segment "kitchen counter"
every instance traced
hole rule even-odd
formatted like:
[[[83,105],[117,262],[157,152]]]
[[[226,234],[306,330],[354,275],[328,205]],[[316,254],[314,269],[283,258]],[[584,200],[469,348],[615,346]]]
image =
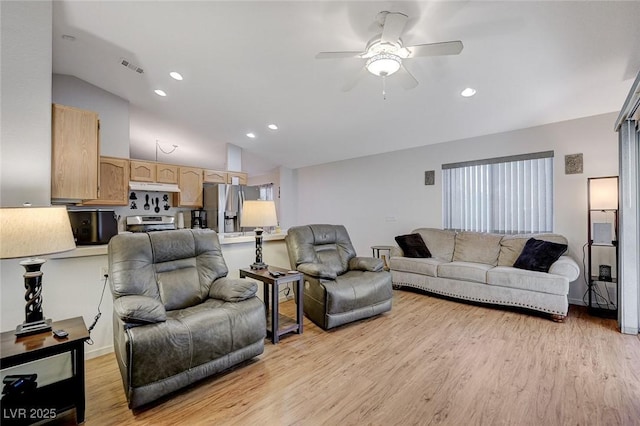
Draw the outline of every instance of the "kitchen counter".
[[[107,255],[108,245],[99,245],[79,246],[75,249],[70,251],[51,255],[48,256],[49,259],[59,259],[94,256]],[[255,243],[255,235],[233,236],[228,236],[220,235],[220,243],[222,246],[226,245],[244,243]],[[263,242],[276,241],[284,240],[287,234],[284,230],[283,232],[276,234],[263,234]]]

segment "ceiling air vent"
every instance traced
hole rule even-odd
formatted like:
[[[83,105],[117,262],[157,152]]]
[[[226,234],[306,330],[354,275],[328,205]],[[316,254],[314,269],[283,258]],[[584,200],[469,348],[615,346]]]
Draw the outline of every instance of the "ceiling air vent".
[[[133,64],[128,60],[124,58],[120,58],[120,63],[127,68],[132,70],[140,74],[144,73],[144,70],[140,67],[134,64]]]

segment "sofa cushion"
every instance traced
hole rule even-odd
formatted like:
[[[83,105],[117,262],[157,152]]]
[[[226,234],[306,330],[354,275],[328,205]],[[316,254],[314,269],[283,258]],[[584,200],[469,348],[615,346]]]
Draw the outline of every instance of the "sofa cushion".
[[[422,237],[419,233],[414,233],[410,234],[397,236],[396,235],[395,240],[403,251],[405,257],[412,258],[430,258],[431,254]]]
[[[551,266],[560,256],[566,252],[567,248],[567,244],[560,244],[547,241],[538,240],[534,238],[530,238],[526,243],[521,254],[515,262],[513,266],[516,268],[542,272],[548,272]]]
[[[452,261],[454,250],[456,232],[451,230],[444,230],[432,228],[418,228],[411,232],[414,233],[419,233],[431,253],[431,256],[443,261],[448,262]]]
[[[569,281],[565,277],[558,275],[541,272],[524,270],[512,267],[498,266],[487,272],[487,283],[490,285],[527,290],[552,294],[563,295],[567,295],[569,290]]]
[[[500,253],[498,259],[498,266],[512,266],[520,255],[527,241],[531,238],[562,244],[569,244],[564,236],[557,234],[547,233],[545,234],[528,234],[506,235],[503,238],[500,243]]]
[[[453,257],[453,261],[480,263],[496,266],[498,261],[498,257],[500,250],[500,242],[503,236],[502,235],[476,232],[459,232],[455,238],[455,249]]]
[[[446,262],[444,262],[435,258],[417,258],[395,257],[391,257],[390,262],[390,270],[408,272],[430,276],[437,277],[437,273],[438,265]]]
[[[481,263],[454,261],[452,262],[445,263],[438,265],[437,271],[438,277],[468,281],[472,281],[480,283],[486,283],[487,272],[494,267],[490,265]]]

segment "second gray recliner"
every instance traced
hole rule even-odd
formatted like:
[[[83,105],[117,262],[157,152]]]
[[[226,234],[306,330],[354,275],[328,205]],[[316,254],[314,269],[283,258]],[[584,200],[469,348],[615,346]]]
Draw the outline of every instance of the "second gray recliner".
[[[289,228],[286,241],[291,267],[303,273],[305,281],[304,288],[304,311],[307,317],[324,329],[330,329],[347,323],[377,315],[390,310],[392,305],[392,285],[390,273],[384,270],[382,260],[375,258],[357,256],[345,227],[341,225],[314,224]]]

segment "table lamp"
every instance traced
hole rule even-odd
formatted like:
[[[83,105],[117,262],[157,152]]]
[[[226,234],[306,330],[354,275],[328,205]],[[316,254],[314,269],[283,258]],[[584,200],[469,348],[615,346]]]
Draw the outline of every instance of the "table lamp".
[[[0,259],[27,258],[19,263],[27,270],[24,275],[25,297],[25,322],[17,326],[16,337],[51,330],[51,320],[44,318],[42,310],[42,279],[43,273],[39,270],[46,260],[36,256],[62,252],[75,249],[75,243],[66,207],[62,206],[50,207],[0,208]]]
[[[254,264],[250,265],[251,269],[266,269],[268,265],[265,264],[262,259],[262,253],[263,227],[277,225],[277,219],[275,205],[274,201],[248,200],[243,203],[241,219],[241,227],[255,227],[256,249],[256,259]]]

